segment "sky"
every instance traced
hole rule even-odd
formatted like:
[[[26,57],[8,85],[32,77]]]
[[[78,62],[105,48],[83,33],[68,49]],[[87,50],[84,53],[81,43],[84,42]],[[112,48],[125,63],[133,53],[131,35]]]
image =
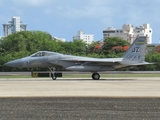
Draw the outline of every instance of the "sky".
[[[82,30],[86,34],[94,34],[95,41],[102,40],[103,38],[103,30],[108,27],[112,26],[117,29],[121,29],[123,24],[130,24],[134,25],[134,27],[138,26],[142,26],[144,24],[148,23],[153,30],[152,39],[152,43],[160,43],[160,0],[0,0],[0,22],[1,26],[0,32],[0,36],[3,36],[3,28],[2,24],[7,23],[11,20],[12,16],[19,16],[22,22],[27,24],[27,30],[38,30],[42,31],[47,32],[53,36],[60,38],[64,38],[68,41],[72,41],[73,36],[76,35],[79,30]]]

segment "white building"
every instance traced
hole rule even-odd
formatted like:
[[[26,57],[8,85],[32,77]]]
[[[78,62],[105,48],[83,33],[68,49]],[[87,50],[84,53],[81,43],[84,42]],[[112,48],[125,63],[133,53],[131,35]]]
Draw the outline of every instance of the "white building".
[[[0,36],[0,42],[3,38],[3,36]]]
[[[62,41],[62,42],[66,42],[66,39],[62,38],[54,37],[52,37],[53,40]]]
[[[4,35],[5,37],[15,32],[23,31],[27,30],[26,29],[27,24],[22,24],[21,20],[20,22],[20,17],[16,17],[14,16],[13,15],[12,20],[5,24],[3,24]]]
[[[143,24],[143,26],[135,27],[134,29],[133,25],[129,24],[124,24],[122,27],[122,29],[116,29],[112,27],[108,27],[107,29],[103,30],[103,38],[105,39],[107,37],[119,37],[123,39],[128,41],[129,43],[133,43],[133,41],[134,41],[136,37],[141,36],[146,36],[148,37],[147,42],[147,44],[151,44],[152,42],[152,29],[151,29],[149,24]]]
[[[94,35],[92,34],[83,34],[83,31],[81,30],[79,31],[78,31],[77,35],[73,36],[73,40],[82,40],[88,44],[91,44],[94,40]]]

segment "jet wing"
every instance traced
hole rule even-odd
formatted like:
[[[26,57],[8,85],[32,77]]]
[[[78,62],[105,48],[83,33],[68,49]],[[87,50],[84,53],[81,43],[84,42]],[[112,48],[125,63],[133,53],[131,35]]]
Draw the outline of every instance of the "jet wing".
[[[123,61],[123,58],[83,58],[79,57],[81,58],[73,58],[61,59],[61,61],[72,62],[83,62],[88,64],[91,63],[95,63],[104,65],[109,64],[107,65],[112,64],[119,64],[124,65],[127,66],[125,65],[130,66],[134,66],[145,65],[154,64],[156,63],[142,62],[136,62],[132,61],[128,62],[129,61]]]
[[[71,62],[90,62],[93,63],[91,62],[98,63],[114,63],[118,62],[118,63],[122,61],[123,58],[106,58],[108,59],[104,58],[68,58],[66,59],[61,59],[61,61],[65,61],[68,62],[66,61]]]

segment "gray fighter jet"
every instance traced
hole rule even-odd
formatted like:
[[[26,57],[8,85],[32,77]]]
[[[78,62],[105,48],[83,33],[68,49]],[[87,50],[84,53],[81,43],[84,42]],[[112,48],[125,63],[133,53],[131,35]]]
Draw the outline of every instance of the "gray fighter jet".
[[[44,67],[48,67],[51,71],[53,75],[52,74],[52,79],[55,80],[56,80],[57,77],[55,73],[56,73],[54,69],[51,68],[54,68],[61,67],[67,70],[73,71],[90,72],[92,73],[92,79],[96,80],[100,79],[100,76],[98,72],[103,71],[112,71],[120,68],[129,67],[135,67],[140,65],[144,65],[153,64],[151,63],[145,62],[145,55],[146,51],[145,50],[147,39],[146,37],[138,37],[133,43],[130,47],[124,54],[121,58],[96,58],[84,57],[68,55],[61,54],[56,52],[44,51],[40,51],[33,54],[27,57],[26,57],[8,62],[5,64],[6,66],[15,67],[34,68]]]

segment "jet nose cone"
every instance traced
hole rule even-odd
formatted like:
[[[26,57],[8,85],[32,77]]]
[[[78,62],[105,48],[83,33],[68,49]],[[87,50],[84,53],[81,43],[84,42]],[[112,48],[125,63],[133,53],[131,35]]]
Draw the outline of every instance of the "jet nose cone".
[[[6,63],[4,64],[5,66],[14,67],[22,67],[22,60],[20,59],[16,60],[14,60]]]

